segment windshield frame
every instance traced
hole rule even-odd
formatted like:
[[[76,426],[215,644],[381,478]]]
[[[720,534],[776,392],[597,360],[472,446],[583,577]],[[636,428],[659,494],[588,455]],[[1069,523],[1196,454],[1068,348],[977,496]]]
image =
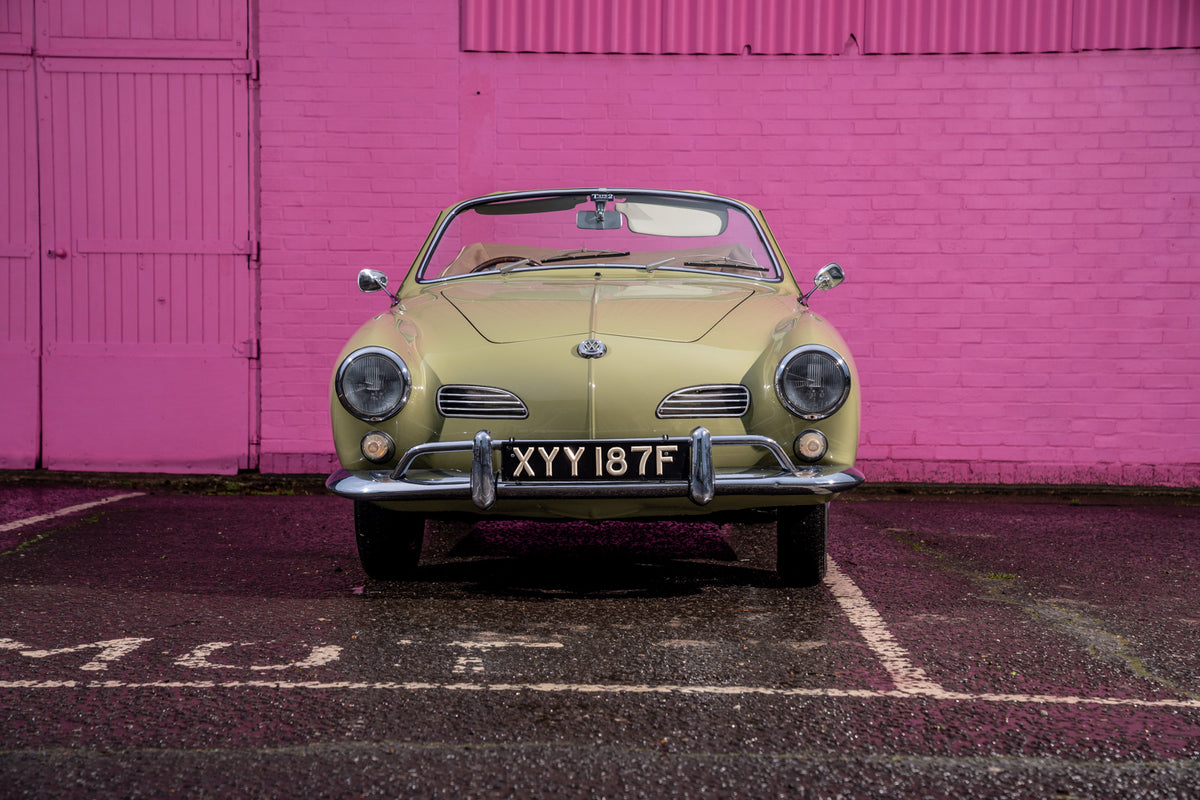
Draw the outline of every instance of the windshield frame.
[[[753,207],[733,199],[699,192],[639,189],[578,188],[573,189],[503,192],[470,199],[453,206],[444,213],[429,236],[414,270],[416,284],[437,284],[470,278],[490,278],[530,272],[602,267],[626,269],[648,273],[664,272],[746,280],[758,283],[781,283],[787,269],[778,252],[774,239]],[[586,202],[593,194],[614,195],[619,198],[631,197],[672,200],[728,207],[733,212],[741,214],[749,221],[769,262],[761,264],[766,270],[762,275],[715,271],[698,266],[683,266],[683,259],[674,264],[663,262],[643,264],[606,262],[597,250],[597,260],[582,263],[578,260],[558,261],[553,263],[521,265],[513,269],[430,277],[425,274],[446,233],[459,215],[478,207],[501,203],[578,198]],[[671,236],[648,236],[648,240],[670,242]]]

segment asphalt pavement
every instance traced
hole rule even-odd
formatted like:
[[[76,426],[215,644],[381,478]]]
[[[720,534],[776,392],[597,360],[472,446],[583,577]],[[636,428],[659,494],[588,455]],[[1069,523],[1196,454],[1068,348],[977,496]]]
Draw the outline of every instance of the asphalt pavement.
[[[140,797],[669,798],[1198,798],[1200,783],[1200,495],[1185,493],[867,490],[837,499],[830,512],[830,569],[824,584],[807,590],[783,587],[773,573],[773,529],[762,523],[490,523],[430,525],[417,579],[400,585],[368,581],[356,561],[350,505],[305,480],[158,480],[11,474],[0,485],[0,798]]]

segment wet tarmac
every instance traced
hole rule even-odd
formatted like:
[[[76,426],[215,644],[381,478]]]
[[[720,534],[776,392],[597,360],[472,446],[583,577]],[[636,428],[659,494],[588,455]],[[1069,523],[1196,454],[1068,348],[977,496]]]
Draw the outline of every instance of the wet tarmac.
[[[664,797],[1195,798],[1200,789],[1200,497],[857,493],[832,506],[829,577],[812,590],[783,587],[774,576],[772,528],[761,524],[513,523],[430,526],[418,578],[402,585],[370,582],[356,563],[349,503],[296,483],[240,490],[236,483],[120,485],[9,479],[0,483],[0,792],[4,798],[125,797]]]

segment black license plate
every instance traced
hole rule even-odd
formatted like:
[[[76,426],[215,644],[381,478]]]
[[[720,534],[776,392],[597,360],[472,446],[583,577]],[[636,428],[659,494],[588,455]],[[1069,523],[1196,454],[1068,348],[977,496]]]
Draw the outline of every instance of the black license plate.
[[[506,441],[501,443],[501,477],[507,481],[543,481],[562,482],[605,481],[651,482],[686,481],[689,470],[691,439],[655,439],[651,440],[597,440],[564,442],[556,441]]]

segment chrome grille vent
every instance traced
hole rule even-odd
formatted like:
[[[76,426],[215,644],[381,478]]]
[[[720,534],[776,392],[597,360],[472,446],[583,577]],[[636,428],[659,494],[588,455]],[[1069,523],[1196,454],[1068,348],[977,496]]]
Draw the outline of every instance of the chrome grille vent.
[[[527,407],[515,394],[499,388],[468,385],[447,385],[440,388],[437,393],[437,405],[439,413],[445,417],[509,419],[524,419],[528,417]]]
[[[707,385],[684,388],[671,393],[659,404],[656,414],[660,418],[738,417],[747,413],[750,402],[750,394],[748,389],[741,385]]]

